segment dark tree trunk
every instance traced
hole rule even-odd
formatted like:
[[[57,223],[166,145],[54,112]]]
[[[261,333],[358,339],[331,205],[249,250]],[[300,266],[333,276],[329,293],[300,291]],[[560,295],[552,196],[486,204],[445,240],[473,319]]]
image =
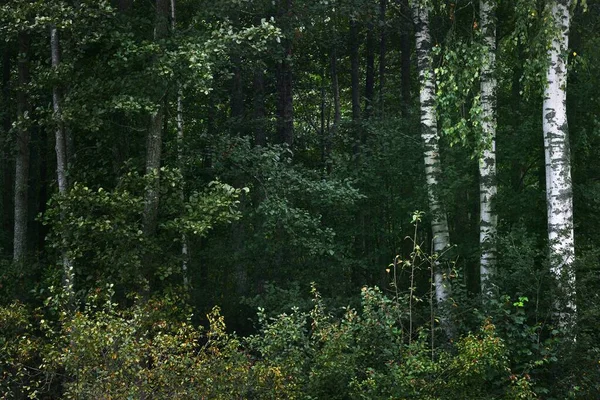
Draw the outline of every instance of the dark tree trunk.
[[[320,93],[321,97],[320,108],[320,136],[321,158],[321,163],[324,171],[326,168],[328,159],[327,146],[328,139],[327,137],[328,133],[326,129],[326,118],[325,114],[326,104],[326,88],[325,84],[326,74],[326,69],[324,66],[321,77],[321,84]]]
[[[10,238],[14,228],[13,224],[14,200],[13,194],[14,176],[15,169],[13,162],[12,151],[6,146],[2,146],[2,170],[3,168],[2,179],[3,186],[2,193],[2,209],[3,215],[2,226],[6,236],[7,248],[12,247],[12,242]],[[11,109],[7,106],[11,103],[10,98],[10,85],[12,56],[11,51],[5,47],[3,54],[3,64],[2,87],[3,104],[5,105],[2,123],[3,135],[8,138],[12,123],[11,118]]]
[[[133,0],[118,0],[117,3],[117,7],[120,12],[127,12],[132,8]]]
[[[332,145],[333,137],[335,136],[341,121],[340,93],[337,70],[337,57],[335,43],[331,51],[330,63],[331,69],[331,77],[334,107],[334,119],[332,128],[328,130],[325,145],[326,170],[329,175],[331,173],[333,165],[331,157]]]
[[[42,126],[39,133],[40,136],[39,143],[40,161],[39,159],[39,179],[40,183],[39,188],[39,206],[37,213],[43,215],[46,211],[48,199],[48,185],[51,179],[48,172],[49,147],[47,130]],[[37,251],[40,253],[44,251],[46,241],[46,237],[49,232],[49,226],[38,221]]]
[[[340,91],[339,86],[337,70],[337,55],[335,47],[333,47],[331,53],[331,75],[332,87],[334,103],[334,130],[338,127],[341,121]]]
[[[411,43],[410,34],[411,36],[412,23],[410,19],[411,12],[408,4],[408,0],[401,0],[401,10],[403,23],[402,26],[402,31],[400,39],[401,53],[401,85],[402,107],[403,113],[406,115],[411,105]]]
[[[350,50],[351,72],[351,86],[352,108],[352,121],[359,122],[361,115],[360,102],[359,79],[359,30],[357,22],[351,19],[350,24]]]
[[[372,115],[373,107],[374,90],[375,82],[375,42],[374,27],[372,21],[368,25],[366,40],[366,66],[365,89],[365,99],[364,118],[367,119]],[[366,138],[362,137],[363,141]]]
[[[26,86],[29,82],[29,54],[30,42],[28,34],[20,33],[18,40],[19,51],[18,66],[19,89],[17,92],[17,113],[20,119],[16,137],[17,145],[17,154],[15,170],[14,226],[13,253],[13,260],[20,262],[26,256],[27,246],[27,234],[28,220],[27,216],[28,202],[28,187],[30,155],[29,147],[30,137],[30,132],[26,119],[29,119],[30,107],[28,99]]]
[[[164,126],[164,101],[161,97],[158,102],[156,111],[151,116],[151,121],[146,144],[146,174],[151,180],[146,189],[144,201],[143,232],[146,236],[151,237],[155,235],[157,224],[158,208],[159,204],[160,170],[162,146],[162,133]],[[169,0],[156,0],[156,16],[154,34],[155,41],[158,41],[166,37],[168,30]]]
[[[384,106],[385,81],[386,65],[387,39],[386,14],[387,4],[387,0],[380,0],[380,23],[381,27],[380,40],[379,71],[379,104],[380,114],[384,114],[385,109]]]
[[[284,6],[280,8],[280,13],[283,12],[282,18],[285,22],[286,26],[284,39],[282,41],[283,46],[282,59],[278,66],[277,80],[278,94],[278,105],[277,109],[278,123],[277,130],[279,142],[288,144],[291,148],[294,140],[293,117],[293,85],[292,66],[293,32],[291,25],[292,0],[283,0]]]
[[[254,73],[253,80],[254,106],[253,112],[254,124],[254,135],[255,145],[260,146],[266,146],[266,123],[265,125],[266,117],[265,100],[264,77],[264,73],[262,67],[257,67]]]
[[[233,73],[231,83],[230,106],[231,126],[233,134],[239,134],[243,133],[244,127],[244,101],[243,84],[241,66],[241,59],[238,57],[233,57],[232,61],[233,63]]]

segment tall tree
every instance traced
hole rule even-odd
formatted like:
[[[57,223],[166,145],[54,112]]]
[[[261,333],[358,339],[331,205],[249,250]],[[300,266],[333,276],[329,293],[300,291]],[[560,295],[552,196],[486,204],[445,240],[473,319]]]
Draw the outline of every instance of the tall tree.
[[[150,180],[145,192],[144,201],[143,229],[146,236],[153,236],[156,231],[159,201],[160,172],[162,145],[162,135],[164,120],[164,93],[159,93],[156,109],[151,116],[151,120],[146,143],[146,175]],[[169,4],[169,0],[156,0],[156,8],[154,34],[155,41],[159,41],[165,38],[168,32]]]
[[[53,88],[53,110],[56,127],[55,128],[55,147],[57,167],[56,171],[59,191],[62,196],[66,195],[68,189],[67,166],[67,142],[65,128],[62,119],[62,98],[60,88],[55,84]],[[63,237],[62,242],[63,246],[62,250],[63,264],[63,283],[67,294],[71,296],[74,282],[74,277],[72,269],[72,263],[67,250],[67,239]],[[56,71],[60,65],[60,47],[58,31],[55,25],[50,26],[51,54],[51,59],[52,69]],[[66,235],[65,231],[62,236]]]
[[[431,214],[431,226],[433,237],[433,253],[440,254],[449,247],[450,241],[447,217],[444,211],[439,197],[438,188],[439,179],[442,171],[439,149],[439,137],[435,105],[436,100],[435,77],[432,62],[432,46],[430,34],[429,21],[431,6],[425,3],[413,2],[412,9],[415,28],[417,59],[420,88],[420,106],[421,136],[424,146],[424,157],[426,181],[428,193],[429,207]],[[446,278],[449,272],[438,262],[435,266],[434,276],[436,297],[438,305],[442,305],[448,300],[450,293]],[[446,320],[441,320],[446,332],[450,334],[450,328]]]
[[[177,154],[178,166],[183,174],[184,162],[183,152],[184,146],[184,128],[183,105],[183,90],[180,82],[177,82],[176,116],[177,124]],[[189,287],[188,261],[189,257],[189,248],[187,235],[182,232],[181,239],[181,248],[182,264],[181,266],[184,286]],[[176,0],[171,0],[171,30],[172,34],[175,34],[176,28]],[[185,189],[183,181],[180,190],[180,199],[182,203],[185,201]]]
[[[366,120],[371,116],[373,109],[373,105],[375,82],[375,40],[374,25],[372,21],[369,21],[367,28],[366,41],[366,58],[365,91],[364,98],[365,96],[364,116]]]
[[[484,292],[488,291],[487,285],[489,276],[493,271],[496,263],[496,253],[495,238],[497,230],[497,215],[493,207],[492,201],[497,192],[496,165],[496,100],[497,82],[495,74],[496,54],[496,27],[495,16],[496,0],[480,0],[480,21],[483,38],[487,51],[481,70],[480,88],[481,92],[482,122],[484,149],[479,160],[480,190],[480,246],[481,250],[480,265],[481,286]]]
[[[30,76],[29,65],[30,39],[28,33],[20,33],[18,36],[18,75],[19,87],[17,93],[17,104],[18,124],[16,140],[17,146],[15,177],[14,222],[13,257],[14,261],[22,261],[26,254],[27,249],[28,207],[28,188],[30,160],[30,151],[29,147],[30,139],[30,131],[29,124],[31,108],[29,102],[27,93]]]
[[[387,38],[386,16],[387,4],[387,0],[380,0],[380,15],[379,20],[381,32],[380,35],[380,44],[379,67],[379,105],[380,113],[383,114],[384,110],[385,79],[386,67]]]
[[[359,30],[358,23],[355,18],[351,15],[350,26],[350,35],[349,39],[350,51],[351,73],[351,86],[352,108],[352,120],[355,122],[359,122],[361,115],[359,81]]]
[[[570,26],[570,14],[571,0],[552,0],[548,5],[551,11],[552,37],[548,53],[549,62],[546,74],[546,83],[543,102],[543,123],[545,158],[549,252],[551,272],[556,276],[561,293],[557,302],[559,323],[565,324],[570,313],[575,312],[575,273],[573,264],[575,255],[574,242],[573,207],[573,193],[571,175],[570,153],[566,107],[568,41]]]
[[[8,241],[13,229],[13,213],[14,209],[13,202],[14,199],[12,190],[13,186],[14,167],[12,162],[13,158],[11,156],[12,152],[7,146],[3,145],[1,149],[2,159],[2,181],[3,185],[2,196],[2,213],[3,211],[2,226]],[[2,98],[3,111],[2,116],[2,128],[4,135],[8,138],[12,123],[11,112],[8,105],[10,104],[10,87],[12,64],[12,53],[7,45],[3,51]]]

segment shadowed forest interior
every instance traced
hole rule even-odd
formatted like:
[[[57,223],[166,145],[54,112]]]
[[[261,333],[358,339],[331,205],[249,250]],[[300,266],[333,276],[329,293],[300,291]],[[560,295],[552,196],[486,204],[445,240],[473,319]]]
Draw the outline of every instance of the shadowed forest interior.
[[[2,73],[0,100],[0,210],[0,399],[533,399],[600,398],[600,173],[600,1],[590,0],[0,0],[0,45]]]

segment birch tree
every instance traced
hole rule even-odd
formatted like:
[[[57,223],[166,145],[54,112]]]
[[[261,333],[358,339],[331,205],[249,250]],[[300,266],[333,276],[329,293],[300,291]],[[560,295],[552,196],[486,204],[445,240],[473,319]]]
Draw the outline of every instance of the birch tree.
[[[413,1],[411,6],[415,28],[417,60],[420,88],[419,92],[420,106],[421,136],[424,146],[424,155],[425,171],[428,194],[429,206],[432,217],[431,226],[433,237],[433,253],[441,254],[450,244],[449,233],[447,218],[442,206],[437,189],[442,168],[441,168],[439,148],[439,136],[435,106],[436,101],[435,80],[434,71],[432,65],[432,46],[429,27],[429,17],[431,6],[424,2]],[[445,281],[448,273],[441,263],[436,263],[434,274],[436,298],[439,306],[449,299],[449,288]],[[448,333],[449,329],[447,322],[442,321]]]
[[[489,292],[488,280],[491,272],[492,274],[496,263],[496,253],[495,238],[497,230],[497,215],[492,206],[492,201],[497,192],[496,171],[496,98],[497,81],[495,76],[496,54],[496,32],[495,11],[498,0],[480,0],[480,20],[484,43],[487,50],[481,68],[480,91],[481,89],[482,127],[484,149],[479,160],[480,192],[480,246],[481,250],[480,263],[480,270],[482,293]]]
[[[54,84],[53,91],[53,112],[56,125],[55,130],[55,147],[57,167],[57,180],[60,195],[65,196],[68,189],[67,166],[67,141],[63,122],[62,121],[62,100],[59,86]],[[67,243],[65,236],[66,232],[63,232],[62,244],[63,272],[63,284],[67,294],[72,297],[74,279],[71,259],[69,258],[68,251],[66,247]],[[50,26],[51,52],[51,60],[52,68],[55,72],[59,68],[60,62],[60,47],[58,31],[55,25]]]
[[[557,303],[559,323],[565,324],[568,314],[574,312],[576,308],[575,300],[574,245],[573,216],[573,195],[570,162],[570,153],[566,109],[567,63],[568,40],[570,25],[570,8],[573,0],[551,0],[548,5],[551,13],[552,35],[548,53],[549,62],[546,74],[546,83],[543,102],[543,123],[545,158],[549,253],[551,271],[557,279],[560,292]]]

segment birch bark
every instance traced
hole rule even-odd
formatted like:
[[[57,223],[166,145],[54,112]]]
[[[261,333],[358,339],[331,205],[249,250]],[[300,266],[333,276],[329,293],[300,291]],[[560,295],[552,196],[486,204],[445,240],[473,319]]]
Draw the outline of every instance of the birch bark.
[[[429,20],[430,6],[414,1],[412,5],[413,19],[415,28],[417,60],[420,88],[419,93],[420,105],[421,135],[424,146],[424,155],[425,171],[430,211],[432,215],[431,226],[433,237],[433,253],[441,254],[450,244],[449,233],[447,218],[442,206],[437,189],[441,172],[441,167],[439,151],[439,137],[435,107],[436,96],[435,89],[435,78],[432,66],[431,41],[429,27]],[[438,306],[446,302],[450,294],[446,279],[448,272],[440,263],[436,263],[434,275],[436,298]],[[448,334],[449,328],[447,324],[442,321],[442,325],[446,325]]]
[[[56,124],[55,133],[55,148],[57,164],[57,177],[59,192],[62,195],[66,195],[68,188],[67,165],[67,141],[64,126],[62,120],[62,101],[60,89],[56,84],[53,88],[53,116]],[[63,232],[62,244],[63,280],[63,285],[66,293],[72,300],[73,294],[74,276],[72,262],[68,254],[66,232]],[[58,70],[60,63],[60,47],[58,31],[55,26],[50,26],[51,52],[51,58],[52,70]]]
[[[573,195],[570,162],[570,151],[566,110],[567,65],[568,39],[570,24],[570,14],[571,0],[554,0],[549,3],[552,16],[553,34],[549,50],[549,64],[546,74],[547,84],[544,92],[543,109],[543,122],[546,174],[546,188],[550,268],[557,280],[560,292],[556,306],[559,323],[566,324],[569,315],[576,311],[575,296],[575,273],[573,265],[575,255],[574,246],[573,213]]]
[[[495,74],[496,56],[496,27],[495,16],[496,0],[480,0],[480,19],[484,42],[487,49],[486,56],[481,68],[481,77],[480,84],[481,96],[483,141],[485,146],[479,162],[480,188],[480,277],[482,293],[489,293],[489,275],[494,272],[496,261],[496,250],[495,239],[497,231],[497,216],[492,204],[493,199],[497,192],[496,165],[496,98],[497,82]]]

